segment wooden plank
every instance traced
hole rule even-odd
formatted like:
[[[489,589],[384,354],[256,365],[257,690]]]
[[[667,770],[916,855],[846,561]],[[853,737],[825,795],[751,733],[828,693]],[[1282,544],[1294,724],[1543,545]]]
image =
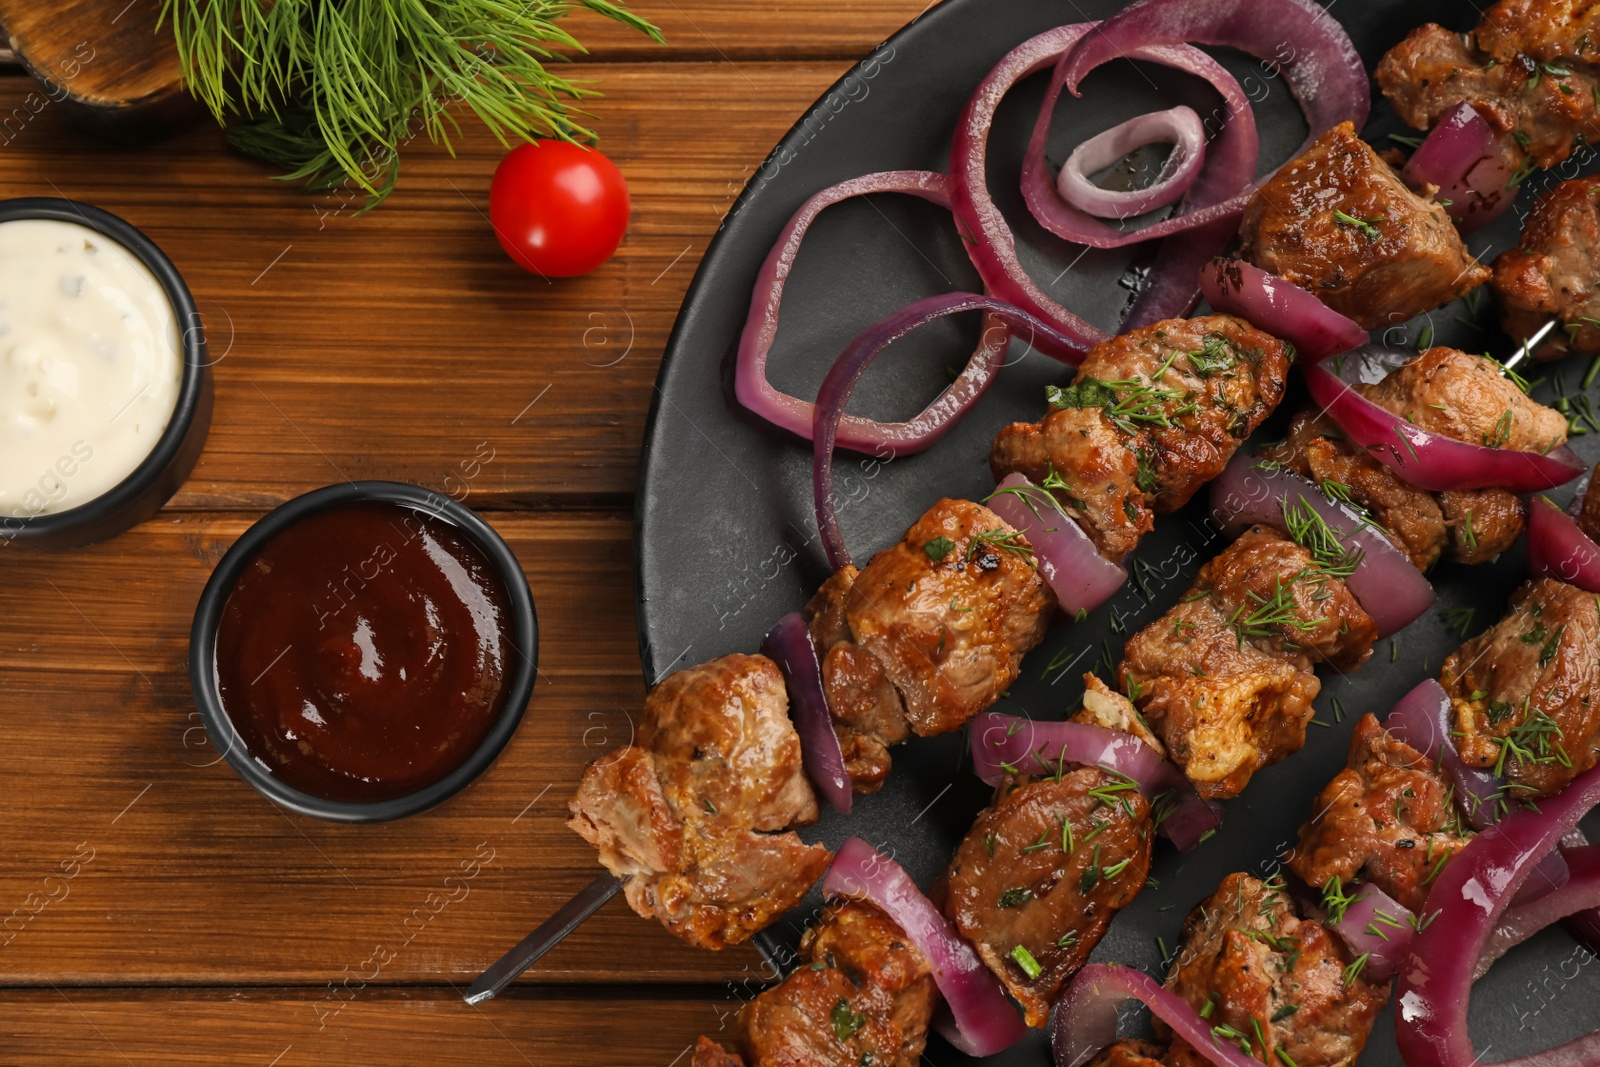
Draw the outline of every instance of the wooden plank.
[[[368,1067],[475,1067],[538,1064],[542,1067],[665,1067],[687,1063],[686,1051],[700,1032],[713,1033],[738,1002],[732,995],[711,991],[672,993],[627,988],[592,992],[566,991],[561,995],[531,995],[470,1008],[444,990],[359,990],[346,1001],[316,999],[314,994],[292,990],[192,991],[50,990],[0,993],[6,1040],[4,1062],[10,1067],[56,1067],[64,1062],[163,1067],[225,1063],[277,1067],[352,1062]]]
[[[876,0],[870,4],[854,0],[766,0],[756,5],[743,0],[634,0],[629,6],[661,28],[668,38],[665,47],[674,55],[733,63],[762,59],[858,58],[867,54],[885,38],[932,6],[935,0]],[[578,12],[567,25],[596,58],[656,59],[663,46],[658,46],[616,24],[587,12]]]
[[[207,451],[176,507],[261,508],[341,478],[384,477],[436,486],[487,441],[497,456],[474,486],[477,501],[494,506],[625,504],[633,489],[643,424],[662,348],[699,257],[747,176],[796,117],[843,71],[845,63],[732,65],[720,62],[576,66],[574,74],[602,79],[607,97],[596,105],[604,146],[631,181],[634,225],[617,258],[587,278],[551,283],[524,272],[501,253],[485,220],[488,182],[503,149],[478,130],[465,137],[455,160],[420,140],[406,151],[400,191],[378,211],[355,218],[354,194],[310,196],[270,179],[272,171],[224,151],[217,131],[202,127],[157,145],[108,156],[48,105],[19,128],[0,130],[0,182],[11,195],[66,195],[101,205],[146,230],[172,256],[197,296],[217,365],[217,408]],[[29,91],[25,79],[0,80],[0,116],[11,111]]]
[[[499,514],[493,520],[526,565],[542,617],[541,677],[523,725],[497,763],[474,786],[436,810],[391,824],[352,827],[289,816],[248,789],[208,746],[190,697],[185,661],[190,616],[212,563],[246,525],[248,517],[181,514],[150,523],[108,544],[68,555],[24,555],[14,548],[0,551],[0,584],[8,590],[0,634],[0,682],[8,726],[0,760],[0,823],[10,828],[0,879],[0,985],[99,983],[325,983],[361,966],[379,944],[394,950],[381,981],[465,983],[600,871],[592,850],[564,826],[565,806],[584,764],[631,737],[631,713],[642,697],[632,609],[630,528],[624,516]],[[757,958],[749,949],[717,955],[690,949],[615,901],[529,975],[531,981],[708,980],[742,976]]]

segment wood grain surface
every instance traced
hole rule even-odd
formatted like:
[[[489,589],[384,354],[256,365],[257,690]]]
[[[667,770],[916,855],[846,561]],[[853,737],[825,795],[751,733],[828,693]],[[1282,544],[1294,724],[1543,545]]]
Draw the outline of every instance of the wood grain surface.
[[[850,63],[923,7],[920,3],[648,1],[635,5],[669,32],[667,46],[648,45],[582,13],[571,24],[595,51],[573,69],[606,91],[594,108],[605,148],[631,182],[634,221],[619,256],[591,277],[553,284],[520,272],[500,253],[485,222],[488,180],[502,150],[489,136],[469,132],[455,158],[422,143],[407,149],[399,193],[377,213],[354,217],[355,197],[308,197],[227,150],[206,123],[151,145],[118,149],[85,132],[61,106],[30,107],[31,79],[0,77],[0,115],[27,116],[0,129],[0,195],[66,195],[98,204],[144,228],[175,260],[198,299],[216,363],[217,410],[196,475],[161,516],[105,545],[54,556],[0,548],[0,992],[0,1063],[161,1063],[566,1064],[670,1066],[699,1032],[711,1032],[761,976],[753,951],[693,952],[614,901],[501,999],[473,1010],[458,990],[598,871],[592,851],[563,826],[565,801],[585,761],[626,740],[643,689],[636,648],[630,511],[640,438],[662,347],[699,258],[744,181],[783,132]],[[190,698],[184,660],[191,614],[211,567],[243,529],[269,507],[319,485],[360,477],[394,478],[461,493],[503,533],[524,564],[541,614],[541,676],[523,726],[492,770],[439,809],[394,824],[349,828],[285,814],[243,785],[207,745]],[[495,459],[463,484],[459,465],[486,442]]]

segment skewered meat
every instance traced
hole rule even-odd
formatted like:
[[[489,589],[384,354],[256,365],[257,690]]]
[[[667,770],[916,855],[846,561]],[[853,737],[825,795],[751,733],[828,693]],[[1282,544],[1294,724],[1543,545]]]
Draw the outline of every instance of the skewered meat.
[[[1126,696],[1113,690],[1095,674],[1088,673],[1083,676],[1085,688],[1082,708],[1072,716],[1072,721],[1086,723],[1134,735],[1162,756],[1166,755],[1165,747]]]
[[[588,765],[570,807],[569,825],[599,850],[602,863],[625,882],[625,897],[640,916],[658,918],[671,932],[693,944],[714,949],[741,942],[795,904],[824,871],[831,857],[826,848],[804,844],[788,827],[816,821],[817,801],[802,771],[800,742],[788,715],[784,678],[774,663],[760,656],[733,655],[670,675],[648,695],[634,742]]]
[[[880,786],[890,767],[887,747],[912,733],[925,736],[954,731],[992,703],[1016,678],[1022,656],[1041,641],[1056,601],[1037,571],[1028,541],[987,508],[972,502],[944,499],[928,510],[897,544],[877,554],[864,569],[844,568],[829,579],[808,606],[813,638],[821,656],[826,695],[857,791],[871,792]]]
[[[993,805],[980,814],[956,851],[949,872],[945,912],[1024,1009],[1028,1026],[1042,1027],[1063,984],[1082,966],[1118,911],[1139,894],[1148,874],[1153,834],[1149,804],[1131,781],[1097,768],[1079,768],[1061,776],[1002,782]]]
[[[1249,262],[1315,294],[1330,307],[1368,329],[1394,324],[1441,306],[1488,280],[1489,272],[1471,256],[1443,206],[1412,191],[1396,171],[1359,138],[1348,121],[1328,131],[1255,193],[1241,222],[1242,255]]]
[[[1566,181],[1538,198],[1527,222],[1520,245],[1502,253],[1494,262],[1493,287],[1500,301],[1504,328],[1513,338],[1528,339],[1552,317],[1564,324],[1535,353],[1540,360],[1557,359],[1573,351],[1590,354],[1600,353],[1600,221],[1600,175]]]
[[[691,1067],[916,1067],[920,1059],[937,994],[927,961],[893,921],[869,903],[853,901],[828,907],[802,940],[801,953],[804,962],[781,983],[757,995],[739,1012],[732,1042],[740,1052],[732,1053],[703,1035],[697,1044]]]
[[[1470,103],[1498,135],[1507,169],[1523,175],[1530,166],[1550,167],[1559,163],[1599,130],[1595,91],[1600,81],[1587,63],[1548,53],[1561,46],[1558,34],[1526,43],[1547,55],[1543,60],[1527,53],[1517,37],[1480,29],[1464,37],[1431,23],[1417,28],[1384,56],[1373,73],[1402,120],[1416,129],[1427,129],[1462,103]],[[1508,55],[1501,59],[1483,49],[1486,43]],[[1594,51],[1586,45],[1585,52],[1592,60]]]
[[[1589,485],[1585,492],[1577,519],[1579,525],[1583,532],[1592,539],[1600,541],[1600,475],[1600,465],[1597,465],[1596,471],[1591,474]]]
[[[1503,375],[1493,360],[1445,347],[1433,347],[1421,353],[1375,384],[1354,387],[1370,400],[1419,427],[1461,441],[1515,450],[1544,453],[1567,440],[1567,419],[1558,412],[1531,399]]]
[[[1057,498],[1108,559],[1121,560],[1153,526],[1152,514],[1180,509],[1202,485],[1221,472],[1239,445],[1280,402],[1293,350],[1284,343],[1231,316],[1214,316],[1169,320],[1123,334],[1091,350],[1071,386],[1051,393],[1052,412],[1038,423],[1016,423],[1001,431],[994,442],[990,464],[997,481],[1020,472],[1040,486],[1051,480]]]
[[[1512,545],[1523,530],[1526,512],[1520,499],[1508,491],[1496,489],[1431,493],[1411,485],[1349,440],[1335,422],[1311,409],[1296,414],[1285,441],[1263,448],[1262,458],[1282,465],[1362,509],[1410,558],[1417,569],[1427,571],[1443,554],[1467,564],[1486,562]]]
[[[1600,609],[1595,594],[1546,578],[1524,584],[1513,597],[1511,611],[1493,627],[1467,642],[1445,662],[1440,680],[1451,697],[1454,728],[1463,762],[1505,776],[1511,797],[1553,795],[1600,760],[1600,665],[1595,654],[1600,642]]]
[[[1512,63],[1522,54],[1539,61],[1551,62],[1568,58],[1592,62],[1600,57],[1600,7],[1591,0],[1501,0],[1486,11],[1474,35],[1478,47],[1503,63]]]
[[[1351,968],[1352,961],[1341,939],[1314,920],[1300,918],[1278,879],[1264,882],[1239,872],[1228,876],[1214,895],[1195,908],[1186,921],[1182,941],[1166,985],[1206,1017],[1218,1039],[1235,1042],[1246,1054],[1269,1064],[1293,1064],[1297,1067],[1351,1067],[1364,1046],[1372,1026],[1387,997],[1387,983],[1376,983]],[[1184,1040],[1169,1037],[1168,1049],[1150,1042],[1121,1041],[1095,1059],[1095,1067],[1208,1067],[1210,1062]]]
[[[1254,772],[1301,748],[1320,684],[1311,669],[1315,662],[1327,662],[1342,670],[1356,667],[1368,657],[1377,631],[1342,580],[1302,548],[1272,530],[1254,526],[1201,569],[1188,596],[1128,641],[1118,675],[1173,759],[1207,798],[1227,798],[1240,792]]]
[[[1447,860],[1466,845],[1471,837],[1455,810],[1450,783],[1430,755],[1419,752],[1386,731],[1372,714],[1361,717],[1351,741],[1347,765],[1324,789],[1315,801],[1313,817],[1302,826],[1290,866],[1307,884],[1320,889],[1336,878],[1341,885],[1358,878],[1377,887],[1417,915],[1421,913],[1430,883]]]

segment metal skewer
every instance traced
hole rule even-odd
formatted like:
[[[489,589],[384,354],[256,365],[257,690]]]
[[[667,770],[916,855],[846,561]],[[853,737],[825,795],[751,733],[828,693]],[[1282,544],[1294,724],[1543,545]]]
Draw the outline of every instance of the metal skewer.
[[[1515,369],[1517,365],[1532,357],[1533,350],[1541,344],[1559,324],[1558,320],[1552,319],[1524,341],[1519,350],[1503,362],[1502,366],[1509,370]]]
[[[480,975],[464,996],[466,1003],[475,1005],[493,998],[552,948],[578,927],[622,889],[623,882],[607,871],[599,876],[554,913],[543,923]]]

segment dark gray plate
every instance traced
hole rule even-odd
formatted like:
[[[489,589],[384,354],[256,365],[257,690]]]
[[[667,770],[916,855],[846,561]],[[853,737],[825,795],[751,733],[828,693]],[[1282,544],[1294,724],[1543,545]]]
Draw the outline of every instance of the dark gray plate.
[[[705,255],[667,348],[646,433],[637,530],[640,640],[647,681],[725,653],[754,650],[776,617],[801,607],[827,573],[812,513],[809,446],[768,429],[732,404],[728,372],[756,273],[781,225],[810,193],[847,177],[894,168],[946,169],[950,130],[971,89],[1008,49],[1061,22],[1103,17],[1121,6],[1116,0],[949,0],[901,31],[830,90],[760,166]],[[1232,871],[1270,872],[1321,788],[1342,765],[1349,732],[1359,713],[1385,711],[1403,692],[1434,673],[1459,641],[1442,614],[1472,607],[1471,633],[1495,620],[1524,572],[1520,547],[1490,567],[1437,569],[1438,606],[1348,678],[1325,673],[1317,727],[1302,753],[1258,775],[1215,837],[1188,857],[1158,845],[1151,886],[1118,919],[1094,956],[1160,971],[1160,940],[1174,945],[1185,913]],[[772,366],[776,384],[811,397],[831,360],[863,326],[921,296],[979,285],[946,212],[906,197],[882,196],[829,208],[814,226],[791,278]],[[951,435],[926,454],[880,462],[842,453],[839,465],[844,527],[858,559],[888,545],[940,495],[980,498],[992,489],[986,457],[993,433],[1008,422],[1042,415],[1044,383],[1067,380],[1070,370],[1018,347],[1015,364]],[[1120,655],[1122,637],[1158,616],[1183,593],[1198,564],[1178,566],[1186,551],[1203,560],[1219,549],[1191,510],[1164,518],[1139,550],[1135,580],[1083,624],[1058,623],[999,708],[1042,718],[1061,717],[1078,703],[1081,673]],[[890,783],[847,818],[830,813],[805,836],[833,845],[854,834],[894,853],[924,887],[938,874],[987,795],[963,758],[965,736],[955,735],[901,746]],[[1600,969],[1558,928],[1513,953],[1477,986],[1472,1012],[1475,1042],[1490,1063],[1569,1039],[1600,1024]],[[1138,255],[1069,248],[1032,224],[1015,189],[1021,155],[1044,88],[1043,75],[1019,85],[1001,109],[990,144],[991,187],[1015,228],[1031,273],[1058,299],[1106,329],[1117,326]],[[1220,103],[1209,86],[1164,68],[1118,62],[1091,76],[1082,101],[1066,100],[1055,119],[1051,156],[1133,114],[1186,102],[1205,116]],[[865,380],[853,410],[882,417],[908,417],[936,394],[976,340],[976,322],[940,323],[896,345]],[[1430,19],[1465,29],[1477,12],[1455,0],[1347,2],[1334,8],[1370,65],[1412,27]],[[1285,86],[1246,56],[1221,55],[1256,102],[1266,168],[1282,163],[1306,135],[1304,120]],[[1486,300],[1480,309],[1457,303],[1430,316],[1437,339],[1472,350],[1511,351]],[[1385,1012],[1362,1059],[1364,1067],[1398,1065],[1391,1014]],[[1520,223],[1514,213],[1470,242],[1486,260],[1515,241]],[[1036,1035],[992,1062],[1042,1067],[1050,1061],[1042,1036]],[[1400,125],[1379,97],[1367,135],[1382,148]],[[820,901],[815,891],[772,941],[790,941]],[[1305,398],[1298,385],[1261,437],[1276,436]],[[963,1058],[935,1038],[927,1060],[941,1066]],[[1575,394],[1586,367],[1570,364],[1557,372]],[[759,987],[754,977],[728,993],[730,1009]],[[1575,442],[1591,463],[1600,451],[1600,434]],[[1423,322],[1393,332],[1391,340],[1416,342]],[[1548,400],[1555,383],[1545,382],[1534,394]]]

